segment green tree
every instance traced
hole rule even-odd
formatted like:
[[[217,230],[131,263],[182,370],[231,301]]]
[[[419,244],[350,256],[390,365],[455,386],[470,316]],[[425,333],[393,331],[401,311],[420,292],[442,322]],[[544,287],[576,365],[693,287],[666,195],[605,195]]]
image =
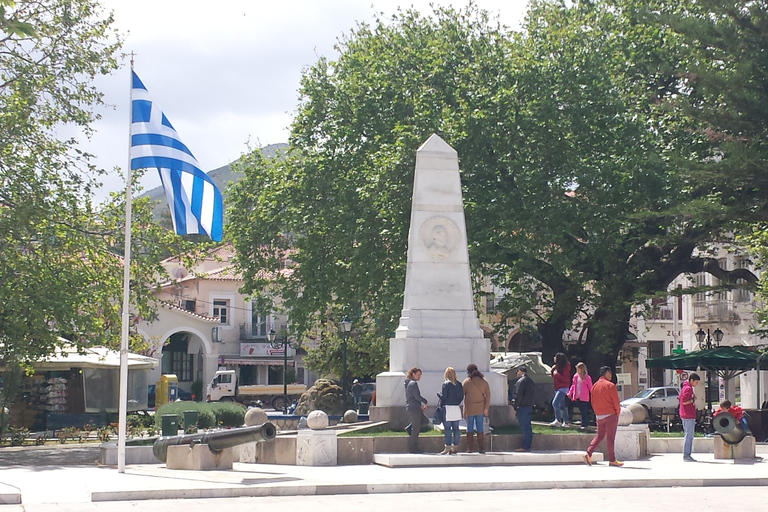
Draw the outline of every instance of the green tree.
[[[682,272],[710,271],[726,282],[755,277],[743,271],[726,272],[697,247],[723,240],[722,234],[733,226],[733,217],[714,215],[713,198],[695,195],[695,184],[677,162],[699,161],[710,150],[706,138],[690,131],[690,118],[664,109],[662,84],[669,77],[661,64],[681,53],[673,34],[638,23],[613,2],[541,2],[532,2],[522,35],[507,32],[473,5],[462,11],[439,9],[430,18],[406,11],[370,26],[363,25],[339,43],[340,58],[335,63],[322,59],[303,76],[300,106],[293,126],[287,159],[269,163],[254,155],[240,162],[246,177],[233,191],[232,233],[241,265],[253,278],[244,289],[255,290],[270,283],[283,298],[298,331],[353,312],[381,347],[396,324],[401,305],[415,150],[432,133],[438,133],[459,152],[472,265],[476,272],[510,291],[501,305],[506,316],[530,324],[542,337],[545,360],[562,349],[563,332],[575,324],[583,333],[576,349],[594,372],[602,364],[613,364],[628,331],[632,307],[661,292]],[[278,268],[288,258],[298,265],[274,278],[258,271]]]
[[[93,109],[102,104],[102,95],[93,84],[95,78],[117,69],[116,54],[122,42],[111,29],[112,17],[103,13],[98,3],[92,0],[45,0],[20,2],[0,1],[0,226],[0,358],[6,365],[23,365],[49,355],[64,337],[79,347],[90,345],[119,346],[125,198],[117,193],[102,205],[94,205],[93,193],[105,171],[97,169],[91,162],[92,156],[79,150],[75,140],[56,136],[64,130],[79,130],[88,135],[96,115]],[[136,318],[153,318],[151,286],[162,269],[159,265],[161,251],[185,255],[192,245],[153,224],[147,200],[134,201],[134,239],[132,269],[132,300]],[[135,337],[133,349],[141,349],[140,340]]]

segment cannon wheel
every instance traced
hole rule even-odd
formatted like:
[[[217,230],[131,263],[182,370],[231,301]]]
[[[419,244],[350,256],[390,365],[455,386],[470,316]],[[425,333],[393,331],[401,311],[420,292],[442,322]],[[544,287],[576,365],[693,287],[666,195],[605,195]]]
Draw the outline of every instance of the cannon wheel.
[[[286,406],[290,403],[288,397],[284,395],[279,396],[275,397],[271,400],[271,405],[273,409],[282,411],[285,405]]]

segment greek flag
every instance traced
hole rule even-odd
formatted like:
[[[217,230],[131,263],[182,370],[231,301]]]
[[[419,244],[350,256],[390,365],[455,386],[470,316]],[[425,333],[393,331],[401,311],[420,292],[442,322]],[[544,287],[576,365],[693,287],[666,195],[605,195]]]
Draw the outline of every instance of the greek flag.
[[[177,234],[206,234],[214,241],[220,241],[222,237],[222,216],[223,210],[221,193],[206,173],[202,171],[197,161],[190,151],[181,141],[176,131],[158,106],[154,103],[147,90],[136,74],[132,70],[132,111],[130,160],[132,170],[154,168],[158,169],[170,208],[174,229]]]

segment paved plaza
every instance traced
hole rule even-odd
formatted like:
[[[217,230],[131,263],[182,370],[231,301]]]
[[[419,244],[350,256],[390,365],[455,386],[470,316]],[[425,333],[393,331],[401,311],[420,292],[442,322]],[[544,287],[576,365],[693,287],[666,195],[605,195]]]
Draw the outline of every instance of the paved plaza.
[[[32,448],[14,451],[4,449],[0,451],[0,502],[7,504],[39,505],[48,503],[69,504],[112,501],[141,501],[145,500],[374,494],[562,489],[590,489],[755,486],[768,486],[768,445],[758,445],[758,459],[747,461],[715,460],[712,454],[694,454],[699,462],[686,464],[680,454],[661,454],[637,461],[628,461],[623,468],[608,467],[604,462],[592,467],[579,464],[541,465],[478,465],[474,463],[466,466],[436,467],[427,466],[391,468],[378,465],[317,467],[234,463],[234,470],[201,472],[193,471],[168,470],[161,464],[128,466],[122,475],[113,467],[98,466],[76,448],[63,448],[57,452],[65,454],[54,463],[45,464]],[[70,463],[66,461],[67,452],[71,454]],[[23,466],[22,459],[32,462]],[[495,455],[490,453],[486,456],[491,460]]]

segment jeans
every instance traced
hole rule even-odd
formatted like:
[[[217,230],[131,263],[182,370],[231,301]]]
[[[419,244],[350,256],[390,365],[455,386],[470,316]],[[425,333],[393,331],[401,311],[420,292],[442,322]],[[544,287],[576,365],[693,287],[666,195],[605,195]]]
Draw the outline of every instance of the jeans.
[[[460,438],[459,421],[458,420],[454,421],[446,421],[443,423],[444,429],[445,446],[458,446]]]
[[[531,450],[532,438],[531,416],[532,406],[525,406],[523,407],[519,407],[516,411],[517,418],[522,432],[522,439],[521,448],[527,450]]]
[[[742,417],[738,422],[742,429],[746,431],[748,431],[750,430],[746,416],[742,416]]]
[[[360,396],[354,396],[353,399],[355,404],[358,404],[362,402],[362,397]]]
[[[560,421],[562,423],[568,423],[568,417],[567,410],[565,404],[565,397],[567,396],[568,388],[561,388],[557,389],[554,397],[552,403],[554,410],[555,415],[555,419]]]
[[[483,427],[483,422],[484,414],[479,415],[467,416],[467,433],[472,433],[476,430],[481,433],[484,432]]]
[[[610,462],[616,461],[614,445],[618,424],[618,415],[612,413],[610,416],[597,420],[597,433],[587,449],[587,453],[590,457],[604,437],[606,440],[607,454]]]
[[[578,400],[577,403],[580,411],[581,423],[580,427],[585,427],[589,426],[590,422],[589,412],[590,410],[590,406],[589,402],[585,401]]]
[[[684,457],[691,457],[695,426],[695,418],[687,419],[683,417],[682,421],[684,433],[684,440],[683,453]]]

